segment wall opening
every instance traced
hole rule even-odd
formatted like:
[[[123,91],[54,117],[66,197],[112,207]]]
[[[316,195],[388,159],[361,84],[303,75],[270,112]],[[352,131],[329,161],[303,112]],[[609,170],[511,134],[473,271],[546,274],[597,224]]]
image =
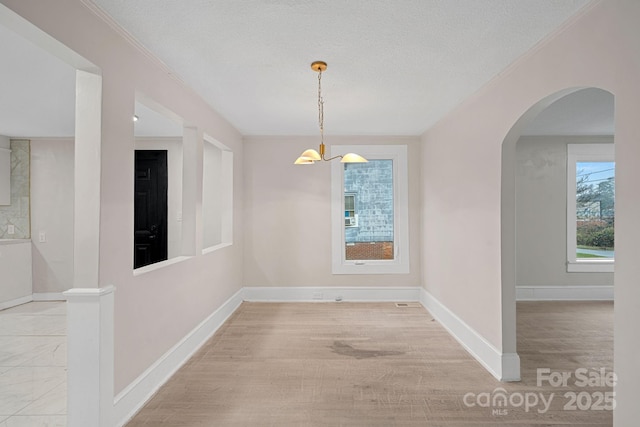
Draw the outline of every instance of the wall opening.
[[[516,300],[595,299],[608,299],[600,286],[591,286],[603,278],[579,277],[567,272],[567,144],[572,142],[591,143],[609,138],[609,142],[613,142],[613,94],[594,88],[570,88],[548,96],[531,107],[514,125],[503,142],[502,149],[501,253],[502,265],[502,312],[503,352],[517,355]],[[516,356],[517,365],[508,369],[512,378],[520,378],[520,359]],[[612,275],[604,280],[605,285],[614,283]]]

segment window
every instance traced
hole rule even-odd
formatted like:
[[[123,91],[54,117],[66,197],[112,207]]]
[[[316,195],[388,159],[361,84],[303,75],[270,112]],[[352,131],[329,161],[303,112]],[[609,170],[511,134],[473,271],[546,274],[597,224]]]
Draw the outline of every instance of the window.
[[[567,272],[613,272],[615,248],[614,239],[615,213],[615,165],[613,144],[568,144],[567,231]]]
[[[332,164],[332,270],[334,274],[409,274],[408,224],[407,146],[403,145],[375,145],[371,146],[331,146],[332,156],[356,151],[368,159],[368,163],[342,163],[336,162]]]
[[[355,204],[355,200],[356,194],[345,194],[344,198],[345,208],[345,227],[358,227],[358,217],[356,213]]]

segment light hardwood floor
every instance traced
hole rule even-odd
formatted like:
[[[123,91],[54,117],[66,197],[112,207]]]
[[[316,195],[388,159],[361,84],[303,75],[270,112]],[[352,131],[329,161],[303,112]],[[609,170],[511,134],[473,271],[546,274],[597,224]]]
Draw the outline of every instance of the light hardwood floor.
[[[602,368],[610,374],[613,360],[613,304],[605,302],[560,303],[556,302],[518,303],[518,351],[522,360],[522,382],[500,383],[486,371],[422,308],[398,308],[392,303],[344,303],[244,303],[232,317],[174,377],[149,401],[127,426],[447,426],[612,426],[612,413],[607,410],[579,410],[596,403],[601,393],[612,392],[609,386],[578,386],[575,373],[578,368]],[[571,374],[566,386],[553,387],[545,381],[540,387],[536,383],[536,368],[548,368],[552,372],[567,372]],[[507,397],[507,406],[485,405],[485,397],[494,397],[501,393]],[[551,402],[547,411],[542,401],[526,410],[520,403],[522,398],[534,403],[534,396]],[[572,411],[571,396],[564,393],[576,393],[576,409]]]

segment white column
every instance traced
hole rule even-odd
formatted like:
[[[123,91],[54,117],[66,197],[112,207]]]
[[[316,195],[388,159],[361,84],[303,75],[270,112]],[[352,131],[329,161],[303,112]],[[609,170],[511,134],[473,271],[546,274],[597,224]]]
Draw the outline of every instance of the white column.
[[[201,242],[202,240],[201,236],[196,234],[197,223],[196,222],[196,216],[200,210],[201,206],[202,184],[202,169],[203,143],[196,128],[188,127],[184,127],[183,132],[183,150],[182,211],[182,246],[181,255],[186,256],[194,256],[196,252],[196,239]],[[199,250],[203,247],[200,243]],[[201,229],[200,225],[197,229]]]
[[[74,192],[75,196],[74,209],[74,287],[90,286],[94,284],[98,287],[100,214],[101,162],[101,123],[102,79],[100,75],[80,70],[76,70],[76,110],[75,123]]]
[[[67,374],[68,385],[67,400],[68,427],[110,427],[113,410],[114,372],[113,330],[114,320],[114,286],[110,286],[103,288],[75,288],[64,292],[67,302],[67,333],[68,337]]]

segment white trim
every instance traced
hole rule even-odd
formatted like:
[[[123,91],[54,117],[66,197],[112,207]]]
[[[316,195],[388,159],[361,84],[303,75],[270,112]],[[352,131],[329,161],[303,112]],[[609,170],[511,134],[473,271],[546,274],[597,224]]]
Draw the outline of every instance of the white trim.
[[[260,302],[331,302],[338,301],[369,302],[378,301],[382,302],[419,301],[419,287],[243,287],[243,298],[245,301]]]
[[[107,286],[103,288],[72,288],[62,293],[67,301],[75,300],[79,298],[92,298],[112,293],[116,290],[114,286]]]
[[[0,310],[2,310],[10,308],[24,304],[33,301],[32,295],[28,295],[8,301],[0,302]]]
[[[66,297],[63,292],[50,292],[46,293],[32,293],[33,301],[66,301]]]
[[[63,293],[67,298],[67,423],[68,427],[80,427],[89,426],[104,427],[111,426],[111,418],[113,402],[114,347],[113,338],[114,316],[114,286],[107,286],[103,288],[74,288]]]
[[[75,130],[73,165],[74,174],[73,229],[73,288],[81,288],[88,286],[97,286],[100,281],[100,268],[101,182],[102,106],[102,79],[100,75],[76,69]]]
[[[133,269],[133,275],[137,276],[155,271],[169,266],[178,263],[194,258],[191,256],[177,256],[170,259]]]
[[[612,260],[591,260],[587,259],[579,259],[575,261],[567,261],[567,272],[592,272],[609,273],[613,273],[615,269],[615,262]]]
[[[500,380],[504,382],[515,382],[520,381],[520,359],[518,353],[501,353],[502,378]]]
[[[20,305],[34,301],[65,301],[66,299],[65,295],[61,292],[59,293],[35,293],[11,300],[2,302],[0,302],[0,310],[2,310]]]
[[[331,177],[331,225],[332,247],[332,274],[406,274],[410,273],[409,257],[408,170],[407,145],[334,145],[330,147],[330,156],[344,155],[350,152],[356,152],[371,160],[393,160],[394,243],[394,260],[345,260],[344,189],[344,165],[338,161],[332,162]]]
[[[224,242],[226,243],[222,243],[202,249],[202,255],[205,255],[216,251],[229,246],[232,246],[233,244],[229,242]]]
[[[394,302],[419,301],[471,355],[479,361],[492,375],[503,381],[519,381],[520,363],[518,355],[514,353],[503,354],[422,288],[418,287],[244,287],[237,292],[161,357],[115,397],[112,421],[114,426],[123,426],[136,414],[161,386],[165,384],[171,377],[224,323],[238,308],[243,301],[266,302],[328,302],[337,300],[365,302],[370,301],[385,301]],[[68,297],[72,291],[65,292]],[[96,295],[100,290],[96,289]]]
[[[592,300],[613,301],[614,297],[614,286],[601,286],[516,286],[516,301],[588,301]]]
[[[125,40],[129,44],[157,66],[168,76],[181,83],[184,84],[184,80],[172,69],[149,50],[141,43],[129,32],[125,29],[108,14],[98,6],[91,0],[80,0],[81,3],[101,20],[107,24],[111,29]]]
[[[520,363],[518,353],[503,353],[472,328],[423,288],[420,288],[420,302],[449,333],[481,364],[495,377],[501,381],[520,381]]]
[[[584,144],[567,144],[567,272],[614,272],[614,261],[609,259],[605,260],[580,259],[576,257],[576,187],[577,183],[576,170],[576,162],[615,162],[615,148],[613,143],[588,143]],[[612,137],[603,137],[602,140],[612,140]]]
[[[217,309],[155,362],[115,397],[113,415],[114,425],[123,426],[134,416],[162,385],[166,383],[179,368],[192,357],[195,352],[212,336],[237,309],[242,302],[242,288],[232,296]]]

